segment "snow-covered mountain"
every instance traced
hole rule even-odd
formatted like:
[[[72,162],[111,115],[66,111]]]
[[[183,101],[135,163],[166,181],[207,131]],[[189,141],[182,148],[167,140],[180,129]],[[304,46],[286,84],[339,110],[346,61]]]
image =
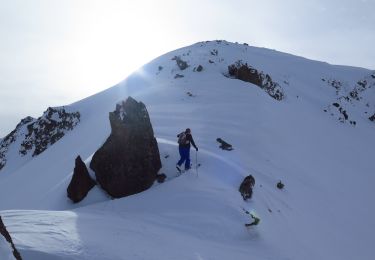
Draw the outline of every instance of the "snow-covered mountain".
[[[375,72],[361,68],[331,65],[271,50],[223,41],[211,41],[198,43],[166,54],[150,62],[119,84],[95,95],[62,108],[50,108],[38,119],[24,118],[12,133],[0,140],[0,213],[17,248],[25,259],[289,259],[373,259],[375,206],[371,200],[375,194],[372,184],[375,180],[372,158],[375,151]],[[117,102],[124,100],[129,96],[143,102],[147,107],[158,142],[163,166],[160,172],[167,174],[167,181],[162,184],[155,183],[148,191],[113,201],[97,186],[79,204],[73,204],[65,195],[78,154],[88,166],[94,152],[104,143],[110,132],[108,113],[114,110]],[[200,152],[191,151],[194,169],[180,176],[176,174],[175,166],[178,156],[176,134],[187,128],[191,128]],[[252,199],[244,201],[238,191],[241,180],[251,173],[256,181]],[[243,210],[252,212],[261,218],[259,226],[246,228],[249,217]],[[220,150],[217,137],[233,145],[233,151]],[[275,187],[280,180],[286,185],[282,190]],[[202,165],[195,169],[197,162]]]

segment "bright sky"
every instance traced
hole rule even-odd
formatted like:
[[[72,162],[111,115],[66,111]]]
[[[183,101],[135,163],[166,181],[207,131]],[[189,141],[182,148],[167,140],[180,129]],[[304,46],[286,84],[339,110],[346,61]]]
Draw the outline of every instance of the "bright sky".
[[[200,41],[221,39],[269,48],[335,64],[358,66],[375,69],[375,0],[312,0],[308,1],[292,0],[165,0],[62,0],[0,0],[0,138],[11,132],[21,119],[27,116],[39,117],[48,106],[67,105],[114,85],[138,68],[152,59],[172,50]]]

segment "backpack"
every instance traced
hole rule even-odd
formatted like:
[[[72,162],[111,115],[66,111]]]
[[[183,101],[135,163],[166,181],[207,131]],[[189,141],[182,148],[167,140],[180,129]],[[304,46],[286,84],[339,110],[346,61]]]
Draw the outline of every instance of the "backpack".
[[[179,134],[178,137],[178,144],[180,145],[184,145],[188,144],[189,141],[187,140],[187,136],[185,132],[183,132]]]

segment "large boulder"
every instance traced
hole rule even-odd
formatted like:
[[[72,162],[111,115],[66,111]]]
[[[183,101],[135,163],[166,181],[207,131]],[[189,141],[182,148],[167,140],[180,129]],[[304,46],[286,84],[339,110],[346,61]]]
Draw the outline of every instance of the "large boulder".
[[[82,160],[80,156],[78,156],[75,161],[75,166],[73,175],[70,183],[67,189],[67,196],[75,203],[79,202],[85,198],[88,193],[96,184],[96,183],[90,176],[88,172],[88,170],[85,164]]]
[[[141,192],[147,189],[152,185],[156,178],[157,174],[161,167],[160,155],[157,143],[147,110],[144,104],[130,97],[126,100],[117,105],[114,112],[109,113],[109,118],[111,126],[111,134],[103,145],[94,155],[90,164],[90,168],[94,170],[97,181],[106,192],[113,197],[122,197]]]
[[[7,242],[11,246],[11,250],[15,259],[20,260],[22,259],[20,254],[16,248],[9,233],[6,228],[0,216],[0,236],[3,236]],[[1,259],[3,259],[2,257]]]

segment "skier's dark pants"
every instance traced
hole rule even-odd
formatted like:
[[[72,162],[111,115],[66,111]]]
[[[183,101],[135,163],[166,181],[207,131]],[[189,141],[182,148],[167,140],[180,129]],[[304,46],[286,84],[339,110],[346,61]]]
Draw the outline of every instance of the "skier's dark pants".
[[[177,164],[180,166],[185,162],[185,169],[189,169],[190,167],[190,147],[184,147],[180,146],[179,149],[180,157],[181,157]]]

